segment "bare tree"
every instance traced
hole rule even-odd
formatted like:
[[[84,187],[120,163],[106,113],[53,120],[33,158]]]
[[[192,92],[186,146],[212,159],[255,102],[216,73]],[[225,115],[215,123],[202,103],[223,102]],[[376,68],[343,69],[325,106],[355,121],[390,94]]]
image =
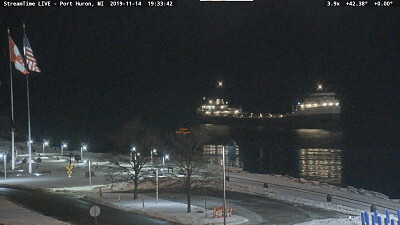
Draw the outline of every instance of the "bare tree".
[[[177,169],[179,174],[183,175],[183,179],[178,179],[186,190],[187,198],[187,213],[191,212],[191,202],[192,190],[200,187],[206,184],[209,184],[212,179],[212,175],[208,169],[208,165],[205,161],[203,154],[202,148],[208,139],[208,137],[206,133],[197,128],[188,130],[191,133],[182,133],[173,135],[172,141],[174,152],[174,164]]]
[[[130,122],[128,122],[123,128],[120,133],[112,137],[114,145],[115,145],[114,152],[118,154],[114,159],[115,170],[113,172],[114,174],[117,170],[117,174],[113,177],[118,180],[122,180],[134,183],[134,199],[138,199],[138,185],[145,180],[150,170],[145,170],[144,167],[149,161],[151,155],[151,151],[161,145],[160,133],[159,130],[138,120]]]

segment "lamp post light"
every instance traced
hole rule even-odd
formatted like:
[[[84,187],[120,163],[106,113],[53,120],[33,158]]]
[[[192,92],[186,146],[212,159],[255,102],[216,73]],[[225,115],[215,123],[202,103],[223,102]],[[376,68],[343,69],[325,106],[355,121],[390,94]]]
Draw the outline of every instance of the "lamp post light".
[[[155,149],[154,148],[151,152],[151,163],[153,166],[153,153],[156,154],[157,150]]]
[[[45,147],[49,146],[49,141],[45,139],[43,141],[43,155],[45,152],[44,151]]]
[[[63,154],[63,149],[66,148],[67,148],[67,143],[66,142],[62,142],[61,147],[61,157]]]
[[[81,146],[81,159],[83,162],[83,151],[86,151],[87,149],[87,145],[82,143]]]

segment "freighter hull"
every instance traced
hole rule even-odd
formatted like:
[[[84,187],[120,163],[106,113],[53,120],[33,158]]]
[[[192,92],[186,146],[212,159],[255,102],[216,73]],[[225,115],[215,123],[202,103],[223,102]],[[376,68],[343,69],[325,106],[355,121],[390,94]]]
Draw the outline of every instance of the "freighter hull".
[[[340,114],[333,113],[335,114],[321,114],[301,115],[297,115],[289,117],[291,121],[291,124],[292,128],[297,129],[340,129],[341,125]]]
[[[258,126],[275,128],[294,129],[329,129],[333,130],[340,129],[341,125],[340,114],[312,114],[310,115],[291,115],[285,116],[281,118],[245,118],[223,117],[214,117],[202,116],[198,117],[198,121],[202,124],[230,125],[235,126],[247,126],[258,127]]]

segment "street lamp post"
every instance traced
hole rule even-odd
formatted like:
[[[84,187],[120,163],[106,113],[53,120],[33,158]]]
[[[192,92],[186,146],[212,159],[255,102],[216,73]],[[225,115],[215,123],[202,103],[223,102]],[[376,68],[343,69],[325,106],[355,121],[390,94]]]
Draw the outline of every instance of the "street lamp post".
[[[45,152],[44,151],[45,147],[49,146],[49,141],[45,139],[43,141],[43,155]]]
[[[89,183],[91,188],[92,184],[92,180],[91,173],[91,169],[90,165],[91,163],[89,159],[88,163],[89,175]]]
[[[61,147],[61,157],[63,154],[63,149],[66,148],[67,148],[67,143],[66,142],[62,142]]]
[[[6,179],[7,175],[6,165],[7,159],[7,154],[5,153],[4,155],[0,155],[0,158],[3,158],[4,166],[4,179]]]
[[[151,163],[153,166],[153,152],[155,155],[157,151],[156,150],[156,149],[153,149],[151,152]]]
[[[222,149],[223,151],[222,150],[223,158],[223,207],[224,207],[223,211],[224,213],[223,214],[224,218],[223,222],[224,220],[224,225],[226,225],[226,191],[225,193],[226,188],[225,167],[225,150],[224,145]]]
[[[131,149],[131,162],[133,158],[133,153],[134,155],[134,160],[136,164],[136,148],[134,145]]]
[[[158,169],[157,167],[156,174],[156,206],[158,203]]]
[[[31,148],[33,141],[31,138],[27,143],[28,147],[28,155],[29,153],[28,162],[28,168],[29,168],[28,170],[31,175],[32,171],[32,148]],[[30,135],[29,133],[29,137],[30,139]]]
[[[86,144],[82,144],[81,147],[81,159],[83,162],[83,151],[86,151],[87,149],[87,145]]]
[[[163,167],[165,163],[166,162],[164,161],[169,159],[169,155],[164,155],[163,160]]]

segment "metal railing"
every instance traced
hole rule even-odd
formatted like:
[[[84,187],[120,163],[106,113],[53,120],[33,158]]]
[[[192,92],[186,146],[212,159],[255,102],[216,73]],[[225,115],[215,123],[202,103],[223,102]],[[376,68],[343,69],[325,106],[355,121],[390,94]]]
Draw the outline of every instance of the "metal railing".
[[[234,161],[230,160],[232,161],[226,161],[226,166],[230,167],[243,168],[243,161]]]

